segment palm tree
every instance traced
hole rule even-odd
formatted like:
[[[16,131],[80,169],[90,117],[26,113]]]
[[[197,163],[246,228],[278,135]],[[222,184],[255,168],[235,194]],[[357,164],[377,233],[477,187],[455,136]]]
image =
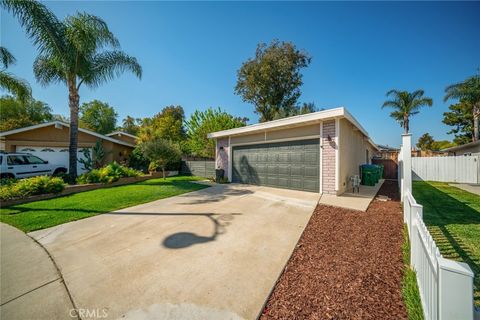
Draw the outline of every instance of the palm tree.
[[[400,123],[400,126],[404,128],[405,134],[409,134],[409,123],[410,117],[414,115],[419,113],[419,109],[424,106],[432,106],[433,100],[428,97],[424,97],[424,90],[417,90],[413,92],[401,91],[393,89],[387,92],[386,96],[392,98],[392,100],[388,100],[383,103],[382,108],[390,107],[395,110],[391,112],[390,116]]]
[[[73,181],[77,175],[77,161],[79,94],[80,88],[83,84],[91,88],[95,88],[128,70],[141,79],[142,69],[136,59],[119,50],[119,42],[109,29],[107,25],[101,18],[85,13],[77,13],[73,16],[67,16],[62,22],[44,5],[34,0],[17,1],[13,0],[4,0],[0,2],[2,7],[13,14],[17,18],[29,37],[37,47],[39,52],[33,67],[35,76],[38,82],[45,86],[52,83],[64,83],[68,89],[70,117],[69,171]]]
[[[472,138],[473,141],[478,141],[480,137],[479,136],[479,128],[480,106],[480,75],[475,75],[468,78],[462,82],[448,86],[445,90],[446,94],[444,98],[445,102],[451,99],[460,99],[472,106],[473,124],[473,128],[474,130]]]
[[[0,62],[1,66],[0,73],[0,88],[1,88],[15,95],[21,102],[25,102],[31,95],[31,88],[25,80],[18,78],[6,71],[9,66],[15,64],[16,60],[12,54],[4,47],[0,47]]]

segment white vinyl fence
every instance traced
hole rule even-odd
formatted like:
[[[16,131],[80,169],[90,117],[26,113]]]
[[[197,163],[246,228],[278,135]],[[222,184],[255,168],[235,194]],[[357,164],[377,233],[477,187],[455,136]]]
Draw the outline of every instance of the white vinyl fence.
[[[471,183],[480,184],[480,156],[450,156],[448,157],[411,157],[412,164],[413,180],[437,181],[442,182]]]
[[[399,157],[399,183],[403,200],[404,222],[407,226],[411,250],[410,262],[413,269],[416,273],[417,282],[419,289],[425,320],[442,320],[459,319],[472,320],[474,316],[473,291],[473,272],[467,264],[443,258],[436,244],[423,221],[423,207],[417,203],[411,192],[411,135],[402,135],[402,146]]]

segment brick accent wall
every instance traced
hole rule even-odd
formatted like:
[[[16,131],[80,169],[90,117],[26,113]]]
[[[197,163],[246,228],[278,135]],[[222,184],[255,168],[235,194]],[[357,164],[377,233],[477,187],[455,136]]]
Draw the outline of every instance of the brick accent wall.
[[[322,189],[324,194],[336,194],[335,185],[335,168],[336,164],[335,151],[338,146],[336,145],[335,140],[335,121],[333,120],[331,121],[323,122],[322,143],[323,146],[322,151]],[[331,137],[331,141],[327,140],[329,135]]]
[[[225,172],[223,176],[228,177],[229,158],[228,160],[229,153],[229,141],[228,137],[226,138],[221,138],[217,139],[217,145],[216,156],[217,154],[216,163],[216,169],[223,169]],[[220,150],[221,147],[223,147],[223,150]]]

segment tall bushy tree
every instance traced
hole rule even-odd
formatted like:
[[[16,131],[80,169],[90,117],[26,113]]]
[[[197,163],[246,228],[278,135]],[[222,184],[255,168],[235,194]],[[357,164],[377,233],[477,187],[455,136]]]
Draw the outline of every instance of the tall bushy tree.
[[[381,108],[389,107],[395,109],[390,114],[391,117],[401,124],[399,125],[404,128],[404,132],[407,134],[410,128],[409,123],[411,116],[418,114],[421,107],[428,106],[432,106],[433,100],[428,97],[424,97],[424,90],[417,90],[413,92],[401,91],[394,89],[387,92],[387,97],[392,98],[384,102]]]
[[[304,51],[298,50],[293,43],[274,40],[268,45],[264,43],[260,43],[257,47],[255,57],[247,60],[238,71],[237,78],[237,83],[235,89],[236,94],[242,96],[243,101],[251,103],[255,106],[255,111],[260,117],[260,122],[269,121],[280,117],[287,116],[295,112],[297,101],[301,94],[300,88],[303,83],[302,78],[301,69],[307,67],[311,61],[311,57]]]
[[[117,117],[118,116],[114,108],[108,104],[98,100],[94,100],[87,103],[83,103],[80,108],[80,126],[87,128],[101,134],[106,134],[114,131],[116,127]]]
[[[178,143],[173,142],[167,139],[162,138],[158,136],[147,141],[141,142],[137,147],[142,152],[144,157],[150,161],[149,171],[155,171],[157,167],[161,169],[163,173],[163,178],[165,178],[165,170],[167,166],[175,163],[180,161],[181,156],[181,152]]]
[[[472,140],[476,141],[480,139],[479,127],[480,111],[480,74],[469,77],[469,78],[459,83],[448,86],[445,90],[445,94],[444,101],[448,101],[450,99],[458,99],[467,105],[471,105],[471,111],[473,122],[473,133]]]
[[[54,120],[50,107],[45,103],[31,98],[25,101],[22,101],[14,97],[8,96],[0,97],[0,131],[6,131]]]
[[[471,103],[463,99],[457,103],[449,106],[449,111],[443,113],[443,123],[449,126],[454,127],[447,134],[454,134],[454,143],[459,145],[468,143],[472,141],[474,134],[474,128],[473,110],[472,112],[473,107]]]
[[[0,71],[0,88],[5,90],[10,93],[14,95],[22,102],[26,102],[31,96],[31,89],[29,85],[26,81],[15,76],[7,71],[8,67],[16,63],[15,57],[4,47],[0,47],[0,62],[1,66]]]
[[[144,119],[142,125],[139,130],[138,135],[140,142],[147,141],[157,137],[176,142],[182,142],[185,138],[185,132],[183,126],[184,118],[184,109],[180,106],[167,106],[162,111],[151,118]]]
[[[425,133],[419,138],[417,144],[415,145],[419,148],[424,151],[428,150],[432,150],[432,146],[434,142],[434,140],[432,136],[428,133]]]
[[[187,132],[187,148],[189,153],[195,156],[206,157],[214,157],[215,153],[215,141],[212,139],[208,139],[207,134],[212,132],[230,129],[245,126],[248,119],[235,117],[220,109],[207,108],[209,109],[202,111],[196,110],[186,122],[185,124]]]
[[[79,92],[82,84],[93,89],[129,70],[140,79],[143,70],[136,59],[119,50],[119,41],[109,29],[105,21],[94,15],[79,12],[72,16],[68,16],[62,21],[57,18],[54,13],[43,4],[37,1],[31,0],[18,1],[14,0],[2,0],[0,5],[15,16],[24,28],[28,36],[37,48],[39,53],[34,63],[34,73],[38,82],[43,85],[54,83],[64,83],[68,90],[70,116],[69,172],[74,182],[77,175],[78,119],[80,97]]]

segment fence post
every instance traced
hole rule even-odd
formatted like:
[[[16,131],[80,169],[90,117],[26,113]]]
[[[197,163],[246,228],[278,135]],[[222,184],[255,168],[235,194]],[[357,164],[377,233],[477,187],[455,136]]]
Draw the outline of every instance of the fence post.
[[[411,156],[411,134],[402,134],[402,172],[403,170],[402,176],[402,180],[401,198],[403,199],[405,195],[405,191],[408,190],[412,193],[412,174],[411,169],[412,171]]]
[[[439,283],[438,290],[439,320],[459,319],[472,320],[474,316],[473,291],[473,273],[469,266],[465,263],[455,261],[441,257],[438,257],[438,271]]]

